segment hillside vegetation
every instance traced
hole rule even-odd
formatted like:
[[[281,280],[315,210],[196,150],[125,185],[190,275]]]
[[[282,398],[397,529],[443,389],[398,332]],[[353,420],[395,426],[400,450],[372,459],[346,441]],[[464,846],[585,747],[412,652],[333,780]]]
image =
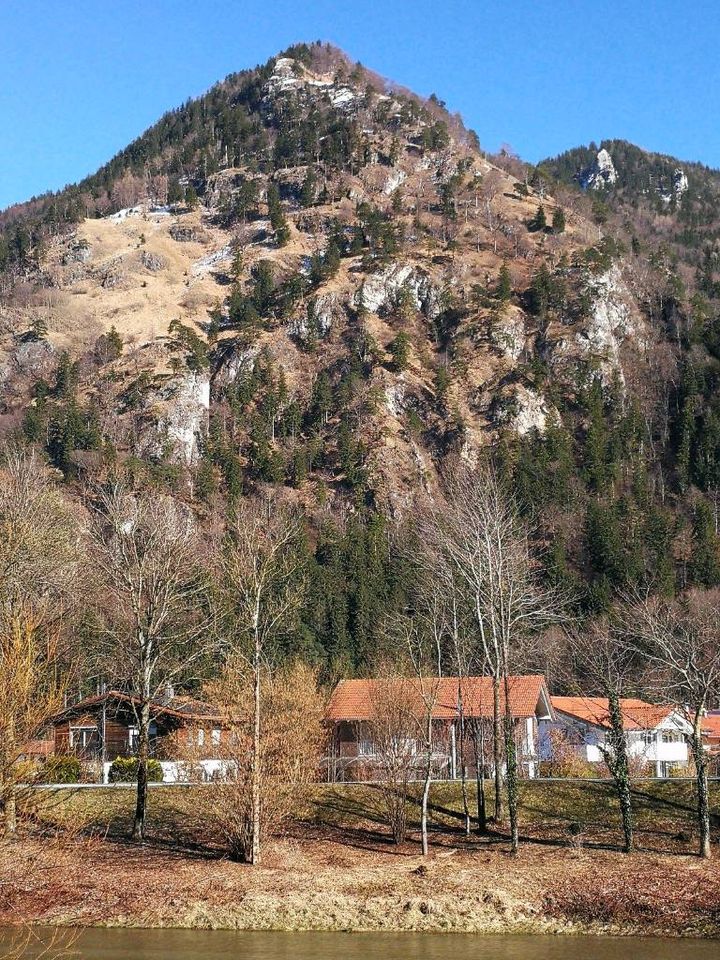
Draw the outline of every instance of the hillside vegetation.
[[[442,466],[455,457],[473,464],[491,453],[534,525],[549,579],[569,590],[579,610],[603,611],[616,591],[647,584],[665,593],[720,584],[717,526],[720,424],[716,385],[720,357],[715,243],[716,175],[697,165],[681,164],[688,183],[679,196],[673,185],[676,163],[615,141],[607,143],[618,175],[613,186],[582,192],[575,179],[594,161],[592,149],[574,151],[534,169],[509,156],[490,157],[436,95],[425,101],[383,80],[331,46],[296,46],[262,66],[233,75],[168,115],[83,182],[0,214],[0,428],[4,436],[41,446],[72,492],[121,472],[138,486],[155,487],[189,504],[209,523],[243,495],[271,485],[302,506],[308,518],[313,590],[298,644],[344,669],[361,670],[377,651],[382,616],[401,602],[403,567],[391,554],[390,527],[423,498],[436,499]]]

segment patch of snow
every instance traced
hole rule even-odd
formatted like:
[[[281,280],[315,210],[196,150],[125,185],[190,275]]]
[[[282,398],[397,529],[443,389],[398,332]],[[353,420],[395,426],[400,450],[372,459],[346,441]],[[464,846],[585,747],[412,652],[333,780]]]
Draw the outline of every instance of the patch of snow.
[[[191,266],[191,275],[196,276],[207,274],[214,267],[218,264],[230,259],[232,255],[233,249],[231,244],[226,244],[224,247],[205,256],[194,262]]]
[[[144,211],[145,207],[142,205],[122,209],[113,214],[108,215],[103,219],[113,222],[121,222],[131,217],[142,215]]]
[[[338,87],[331,90],[329,94],[331,102],[334,107],[341,107],[346,106],[354,102],[358,95],[355,91],[347,87]]]

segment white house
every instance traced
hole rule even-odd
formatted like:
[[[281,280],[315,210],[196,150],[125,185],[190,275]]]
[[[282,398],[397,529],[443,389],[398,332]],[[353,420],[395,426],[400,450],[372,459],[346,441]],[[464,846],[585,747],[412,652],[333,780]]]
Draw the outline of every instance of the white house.
[[[673,770],[687,765],[689,760],[689,738],[691,725],[679,709],[669,705],[658,705],[631,698],[623,698],[620,702],[629,757],[654,767],[655,776],[664,778],[672,775]],[[573,747],[588,763],[603,763],[603,750],[610,728],[607,698],[571,697],[551,697],[555,720],[542,723],[540,734],[540,752],[545,759],[551,759],[557,736],[553,737],[553,731],[559,733],[564,744]]]

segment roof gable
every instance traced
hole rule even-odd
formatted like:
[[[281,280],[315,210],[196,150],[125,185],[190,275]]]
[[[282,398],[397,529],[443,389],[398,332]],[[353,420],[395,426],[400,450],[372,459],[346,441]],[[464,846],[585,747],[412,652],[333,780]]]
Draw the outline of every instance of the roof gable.
[[[609,729],[610,723],[608,699],[600,697],[576,697],[552,696],[551,700],[553,708],[556,712],[604,729]],[[677,713],[676,708],[671,705],[662,705],[652,704],[637,698],[621,698],[620,703],[624,729],[628,731],[639,730],[653,730],[666,722],[672,715]]]

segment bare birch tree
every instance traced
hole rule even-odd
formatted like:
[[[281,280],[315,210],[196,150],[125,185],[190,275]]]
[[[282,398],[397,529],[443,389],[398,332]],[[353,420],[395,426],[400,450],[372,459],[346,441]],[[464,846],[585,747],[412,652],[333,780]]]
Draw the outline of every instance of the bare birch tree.
[[[720,696],[720,590],[707,591],[692,591],[673,601],[652,597],[642,597],[628,607],[624,624],[628,636],[634,639],[638,653],[646,658],[651,674],[651,680],[664,697],[686,708],[692,728],[690,743],[695,766],[699,852],[701,858],[711,858],[711,835],[708,778],[708,759],[702,739],[702,724],[706,711]]]
[[[305,579],[302,560],[298,545],[302,532],[302,521],[299,513],[272,496],[264,496],[257,499],[241,501],[231,521],[221,562],[224,590],[231,619],[226,639],[228,660],[247,665],[253,692],[251,704],[252,730],[249,758],[251,800],[246,848],[242,858],[252,864],[259,864],[261,859],[263,718],[262,687],[264,671],[272,665],[275,643],[292,629],[305,588]]]
[[[180,678],[188,678],[192,669],[207,652],[215,638],[206,602],[206,585],[200,565],[201,553],[198,529],[189,509],[168,497],[131,492],[120,483],[97,495],[87,535],[96,578],[95,589],[99,636],[98,664],[103,676],[136,698],[136,716],[138,728],[137,769],[137,794],[132,835],[138,842],[145,838],[152,701],[164,696],[169,686]]]
[[[532,634],[560,618],[563,599],[555,588],[542,586],[531,552],[529,531],[521,520],[515,502],[489,466],[473,471],[460,467],[448,472],[445,479],[446,504],[434,510],[430,534],[456,571],[459,580],[463,585],[474,620],[481,653],[480,659],[488,665],[493,679],[493,721],[495,796],[495,820],[503,817],[502,789],[503,745],[512,851],[518,848],[517,765],[514,723],[510,705],[511,670],[524,644]]]

